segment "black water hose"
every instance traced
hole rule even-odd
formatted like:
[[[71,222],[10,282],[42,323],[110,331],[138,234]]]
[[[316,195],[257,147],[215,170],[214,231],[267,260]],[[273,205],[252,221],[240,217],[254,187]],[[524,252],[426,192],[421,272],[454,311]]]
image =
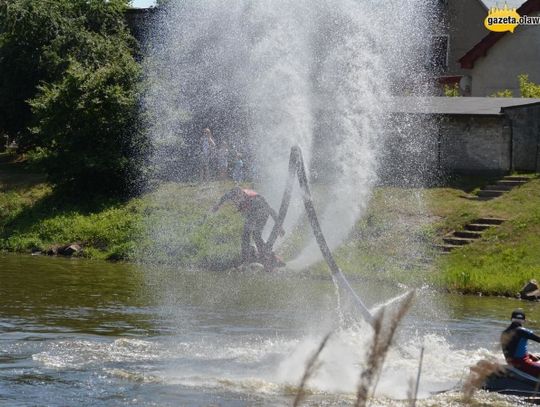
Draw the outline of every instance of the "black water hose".
[[[281,229],[287,213],[292,194],[295,179],[297,176],[302,193],[304,205],[317,243],[325,260],[329,267],[334,279],[339,286],[350,294],[351,298],[363,316],[369,323],[373,325],[374,319],[371,313],[350,285],[335,261],[324,236],[314,207],[308,182],[301,150],[299,146],[295,146],[291,148],[288,171],[288,177],[285,190],[282,199],[277,219],[268,239],[266,244],[268,252],[270,253]]]

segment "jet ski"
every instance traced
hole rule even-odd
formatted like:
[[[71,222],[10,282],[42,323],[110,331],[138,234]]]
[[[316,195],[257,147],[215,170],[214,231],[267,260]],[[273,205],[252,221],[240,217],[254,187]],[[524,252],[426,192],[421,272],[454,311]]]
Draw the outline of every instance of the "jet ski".
[[[528,374],[509,365],[500,365],[500,368],[495,372],[491,374],[486,378],[482,388],[487,391],[501,393],[499,394],[512,395],[522,397],[529,403],[540,404],[540,378]]]

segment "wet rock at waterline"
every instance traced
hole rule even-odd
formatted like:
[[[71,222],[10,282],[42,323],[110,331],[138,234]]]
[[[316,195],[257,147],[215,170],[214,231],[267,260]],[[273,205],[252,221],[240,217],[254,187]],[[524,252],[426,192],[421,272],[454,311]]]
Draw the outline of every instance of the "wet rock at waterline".
[[[537,301],[540,297],[540,287],[538,284],[537,280],[531,279],[533,280],[529,280],[529,282],[525,284],[519,293],[520,298],[526,300],[533,301]]]
[[[79,244],[74,243],[70,244],[61,246],[56,245],[51,247],[47,250],[46,250],[45,254],[50,256],[54,256],[58,255],[63,256],[73,256],[81,253],[82,252],[82,248]]]

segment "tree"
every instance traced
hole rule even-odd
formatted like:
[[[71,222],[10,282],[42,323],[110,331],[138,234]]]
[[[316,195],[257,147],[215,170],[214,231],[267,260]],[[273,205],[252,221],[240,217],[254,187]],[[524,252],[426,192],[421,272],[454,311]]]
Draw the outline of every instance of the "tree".
[[[512,98],[513,96],[513,92],[509,89],[503,89],[505,90],[500,90],[490,95],[490,97],[503,98]]]
[[[518,76],[519,83],[520,87],[521,96],[525,98],[540,98],[540,84],[536,84],[529,80],[529,75],[523,74]]]
[[[146,143],[138,122],[137,85],[140,78],[140,68],[133,57],[135,42],[124,24],[124,11],[128,4],[128,0],[49,0],[45,1],[23,0],[0,0],[0,71],[4,73],[3,68],[8,68],[0,85],[9,89],[8,82],[13,81],[13,93],[18,89],[25,89],[24,99],[20,97],[7,118],[1,122],[7,129],[10,122],[9,115],[24,112],[16,124],[11,124],[11,131],[15,130],[21,145],[27,149],[42,147],[48,152],[44,164],[52,182],[82,186],[88,191],[124,191],[137,176]],[[15,65],[23,61],[29,62],[28,72],[18,75]],[[15,59],[1,58],[9,53]],[[29,79],[27,84],[20,82]]]
[[[47,47],[55,37],[60,37],[63,33],[56,31],[56,27],[62,27],[67,24],[57,8],[51,7],[46,2],[0,0],[0,130],[18,138],[26,132],[31,119],[31,111],[27,100],[35,96],[39,82],[52,79],[53,74],[52,70],[47,69],[48,64],[45,59],[49,55]]]
[[[446,84],[445,83],[443,92],[446,97],[457,97],[461,96],[459,88],[459,84],[455,84],[451,86]]]
[[[523,98],[540,98],[540,84],[536,84],[529,80],[529,74],[522,74],[518,75],[518,79],[521,96]],[[513,92],[508,89],[503,89],[505,90],[500,90],[495,93],[490,96],[492,97],[513,97]]]

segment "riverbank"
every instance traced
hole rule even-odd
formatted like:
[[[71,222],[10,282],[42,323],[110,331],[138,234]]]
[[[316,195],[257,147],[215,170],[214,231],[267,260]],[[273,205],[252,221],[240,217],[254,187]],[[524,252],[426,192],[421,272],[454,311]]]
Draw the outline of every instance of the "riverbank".
[[[540,277],[540,179],[534,177],[530,182],[491,201],[479,201],[472,198],[475,190],[488,183],[490,179],[472,178],[450,182],[448,186],[423,189],[377,188],[364,215],[354,228],[346,242],[335,252],[339,263],[346,273],[364,278],[390,280],[414,286],[430,285],[453,292],[514,296],[528,279]],[[57,245],[77,243],[84,247],[80,255],[88,258],[129,261],[151,254],[153,259],[165,262],[173,257],[178,264],[217,269],[227,268],[238,259],[242,221],[231,207],[222,208],[219,216],[208,215],[208,211],[223,192],[233,185],[229,182],[212,182],[204,185],[171,183],[163,185],[158,190],[140,197],[122,201],[99,197],[88,200],[67,197],[51,187],[39,173],[34,173],[27,163],[14,161],[4,154],[0,156],[0,250],[23,253],[44,252]],[[486,216],[508,219],[499,227],[486,233],[481,240],[445,255],[433,248],[447,232],[457,229],[476,218]],[[309,232],[305,226],[291,232],[279,251],[287,259],[294,258]],[[312,272],[326,272],[323,263],[310,266]],[[155,241],[158,234],[165,237]]]
[[[16,161],[4,154],[0,156],[0,250],[23,253],[45,253],[51,248],[73,243],[80,244],[84,248],[78,255],[93,259],[118,260],[133,260],[138,256],[150,252],[157,258],[165,259],[175,256],[181,263],[199,266],[219,265],[235,256],[241,229],[241,219],[233,211],[225,209],[220,217],[207,217],[207,213],[221,193],[232,187],[232,183],[211,183],[204,186],[172,183],[161,186],[159,190],[136,198],[121,200],[98,196],[85,197],[69,196],[53,189],[42,176],[32,170],[27,163]],[[174,226],[174,233],[170,234],[166,244],[156,248],[152,236],[148,232],[151,226],[165,224]],[[224,240],[223,244],[209,245],[212,239]]]

